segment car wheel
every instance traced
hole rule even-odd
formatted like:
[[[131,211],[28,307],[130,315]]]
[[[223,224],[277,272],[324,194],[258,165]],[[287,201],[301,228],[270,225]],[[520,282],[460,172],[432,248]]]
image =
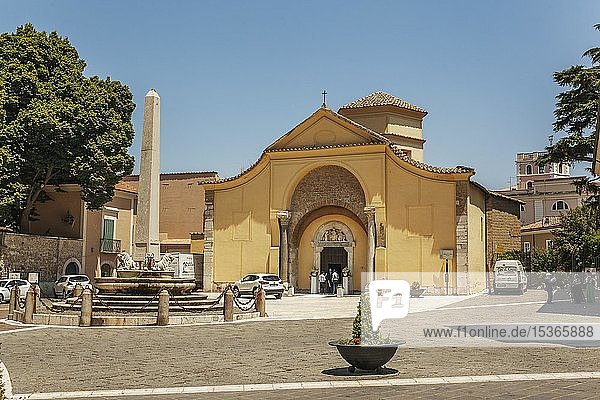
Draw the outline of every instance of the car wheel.
[[[3,295],[0,293],[0,303],[4,303],[4,299],[5,300]]]
[[[238,287],[236,285],[233,289],[233,294],[235,298],[240,297],[240,291]]]
[[[282,293],[277,293],[279,294],[275,294],[275,298],[277,299],[281,299],[282,297]]]

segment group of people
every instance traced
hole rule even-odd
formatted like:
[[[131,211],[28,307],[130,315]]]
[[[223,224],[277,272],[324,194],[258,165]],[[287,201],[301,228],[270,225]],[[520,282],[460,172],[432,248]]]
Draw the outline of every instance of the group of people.
[[[337,288],[339,284],[340,277],[337,271],[330,268],[326,274],[323,270],[319,275],[318,279],[319,277],[320,293],[323,294],[334,294],[337,292]]]
[[[572,285],[571,290],[571,297],[574,303],[579,303],[585,302],[590,303],[595,303],[596,301],[595,297],[596,281],[591,273],[588,273],[583,281],[579,275],[575,275]]]
[[[582,278],[578,273],[574,277],[570,288],[571,300],[575,303],[596,303],[596,288],[597,284],[596,280],[591,272],[589,272]],[[547,273],[544,282],[544,287],[547,293],[547,303],[552,303],[554,293],[557,288],[556,279],[551,273]]]

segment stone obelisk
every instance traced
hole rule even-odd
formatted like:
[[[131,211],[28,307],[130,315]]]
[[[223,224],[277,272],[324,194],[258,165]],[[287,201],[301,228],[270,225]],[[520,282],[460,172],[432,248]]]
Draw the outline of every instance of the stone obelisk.
[[[156,90],[152,89],[145,95],[140,168],[140,174],[138,188],[137,223],[136,224],[133,257],[135,261],[144,261],[147,253],[152,253],[157,262],[160,258],[159,220],[160,162],[160,98]]]

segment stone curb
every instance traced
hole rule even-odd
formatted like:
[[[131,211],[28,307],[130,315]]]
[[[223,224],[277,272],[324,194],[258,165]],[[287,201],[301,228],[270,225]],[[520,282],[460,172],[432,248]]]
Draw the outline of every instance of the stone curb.
[[[4,397],[2,398],[9,400],[13,398],[12,387],[12,385],[10,377],[8,370],[5,365],[1,360],[0,363],[0,385],[1,383],[3,390],[4,388]]]
[[[157,318],[153,316],[138,316],[115,315],[111,316],[92,316],[91,326],[149,326],[156,325]],[[37,313],[33,315],[33,325],[54,326],[79,326],[79,315],[57,314],[43,314]],[[202,324],[214,322],[224,322],[224,318],[222,314],[216,315],[170,315],[168,325],[181,325]],[[259,318],[259,312],[249,312],[251,313],[234,314],[233,319],[236,321]],[[8,319],[16,321],[23,321],[19,311],[15,311],[14,315]]]

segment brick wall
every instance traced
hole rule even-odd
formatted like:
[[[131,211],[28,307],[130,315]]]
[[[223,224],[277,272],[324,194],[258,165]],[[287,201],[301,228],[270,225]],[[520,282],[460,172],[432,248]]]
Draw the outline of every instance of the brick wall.
[[[44,236],[9,233],[5,233],[4,242],[0,249],[0,256],[4,261],[4,267],[3,276],[9,272],[21,272],[21,278],[26,279],[29,272],[39,272],[40,285],[45,292],[63,271],[63,267],[67,261],[73,258],[82,263],[83,243],[82,239],[74,239]]]
[[[521,245],[519,216],[520,212],[519,203],[514,200],[492,194],[487,201],[486,212],[487,246],[487,252],[486,257],[488,261],[488,268],[492,268],[495,261],[495,256],[498,246],[502,246],[504,251],[513,250],[519,250]]]
[[[290,208],[291,216],[288,229],[289,243],[288,268],[290,268],[291,284],[296,286],[298,271],[298,248],[302,232],[309,217],[311,221],[316,214],[311,214],[317,210],[333,206],[348,210],[350,214],[357,218],[366,226],[367,220],[364,210],[365,204],[365,197],[363,189],[358,180],[350,171],[338,166],[330,165],[317,168],[311,171],[298,183],[292,196]]]

